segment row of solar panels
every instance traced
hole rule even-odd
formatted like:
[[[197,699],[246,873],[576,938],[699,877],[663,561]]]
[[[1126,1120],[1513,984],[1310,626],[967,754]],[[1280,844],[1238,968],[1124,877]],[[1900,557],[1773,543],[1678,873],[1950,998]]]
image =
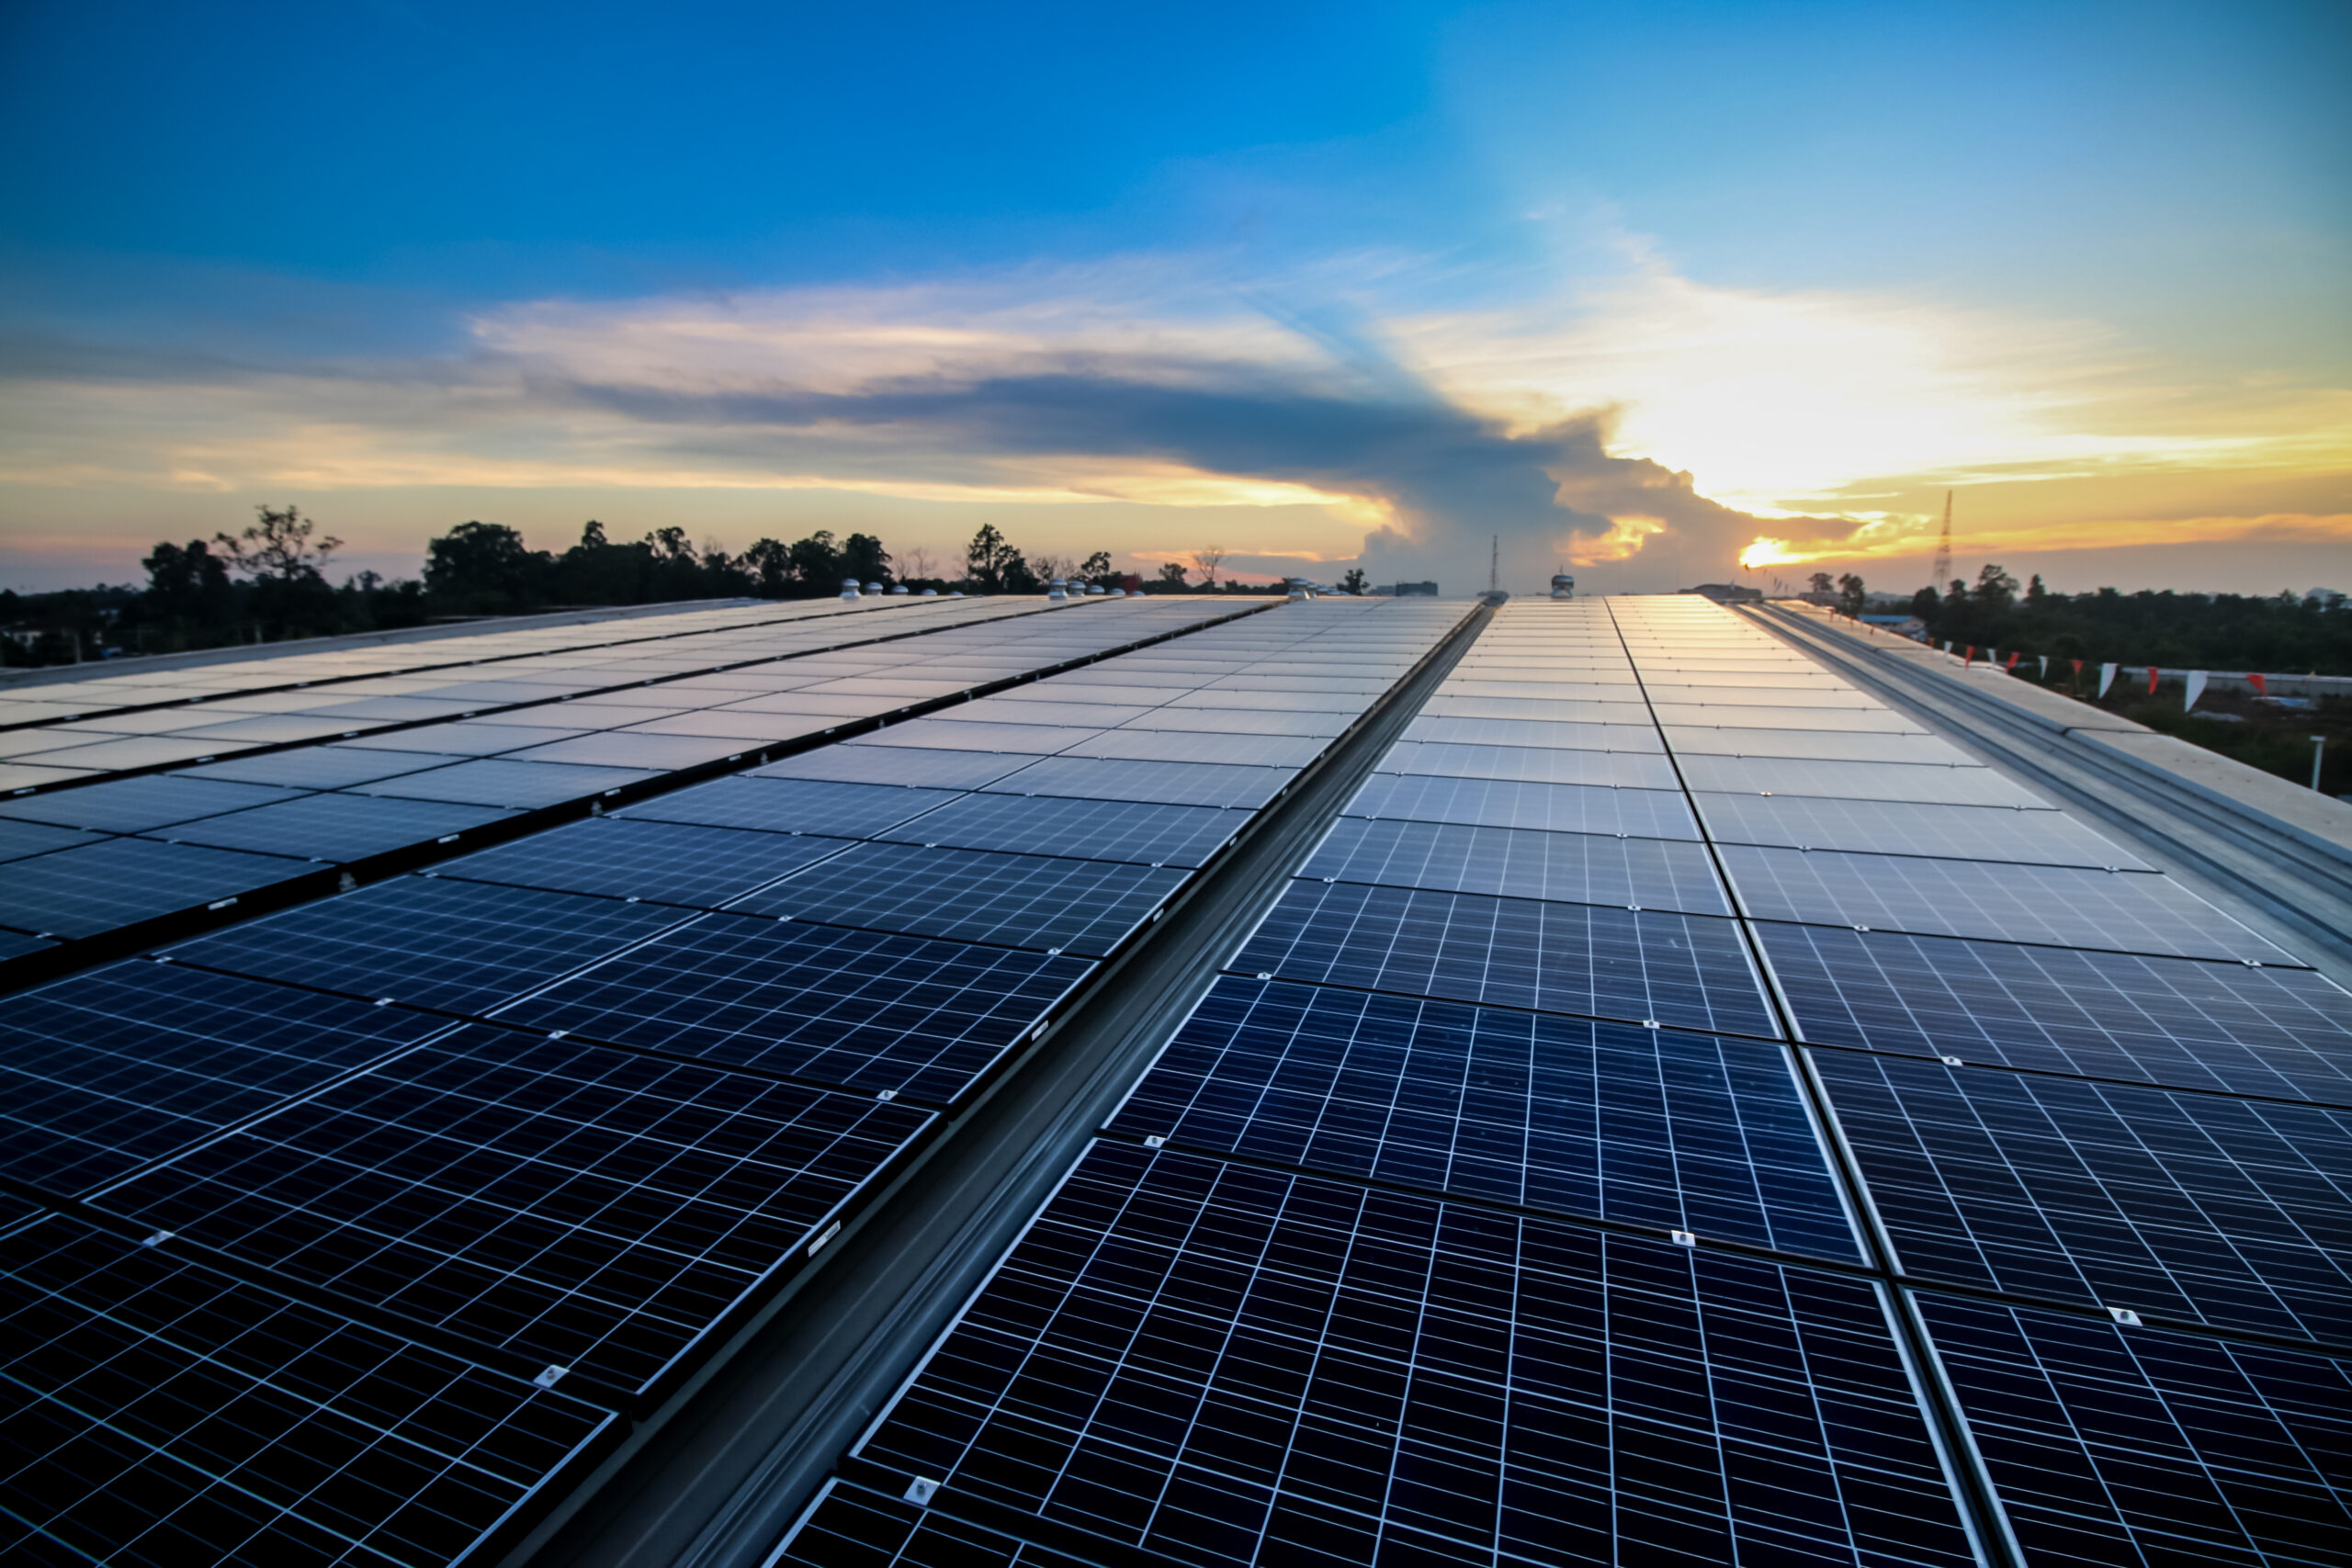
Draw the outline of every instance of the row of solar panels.
[[[542,701],[630,681],[629,665],[643,662],[649,673],[666,673],[665,656],[686,660],[781,631],[798,632],[847,615],[909,604],[907,599],[721,605],[649,616],[629,615],[395,644],[279,654],[21,686],[0,695],[0,792],[27,793],[140,769],[526,701]]]
[[[1969,1562],[1988,1547],[2048,1561],[2331,1562],[2352,1553],[2346,1472],[2352,1299],[2343,1263],[2352,1159],[2352,998],[2087,830],[1713,606],[1643,600],[1505,607],[1135,1091],[778,1551],[789,1563],[1177,1562]],[[1757,731],[1804,737],[1831,754],[1740,796],[1708,765]],[[1491,741],[1463,738],[1453,703],[1607,703]],[[1536,782],[1558,756],[1601,757],[1603,746],[1663,768],[1653,784]],[[1712,712],[1713,751],[1687,753],[1668,697]]]
[[[607,662],[593,678],[627,683],[563,700],[527,680],[511,685],[542,694],[485,716],[403,722],[401,728],[197,767],[0,802],[0,960],[19,959],[18,972],[84,960],[56,944],[160,940],[156,921],[182,923],[266,891],[278,902],[332,888],[347,869],[401,863],[652,790],[854,725],[972,694],[997,683],[1235,613],[1232,606],[1173,601],[1104,604],[1048,616],[1017,602],[963,602],[859,620],[728,634],[717,646],[684,637]]]
[[[9,1426],[26,1438],[5,1491],[12,1551],[159,1562],[235,1560],[447,1562],[495,1539],[595,1455],[777,1287],[810,1265],[860,1205],[1254,814],[1449,632],[1460,607],[1344,602],[1284,605],[1020,688],[1020,703],[973,702],[952,720],[920,719],[239,927],[0,1003],[0,1116],[6,1116]],[[1245,763],[1163,760],[1157,752],[1211,753],[1272,712],[1314,739],[1288,759]]]

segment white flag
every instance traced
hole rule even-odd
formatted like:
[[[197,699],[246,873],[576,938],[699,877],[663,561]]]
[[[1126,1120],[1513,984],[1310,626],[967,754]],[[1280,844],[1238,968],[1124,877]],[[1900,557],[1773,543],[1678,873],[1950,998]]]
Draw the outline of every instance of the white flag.
[[[2184,712],[2193,708],[2207,684],[2208,672],[2199,670],[2190,671],[2187,677]]]
[[[2039,656],[2041,679],[2046,681],[2048,672],[2049,655]]]
[[[2101,664],[2098,693],[2098,696],[2103,699],[2118,672],[2119,665],[2110,662]]]

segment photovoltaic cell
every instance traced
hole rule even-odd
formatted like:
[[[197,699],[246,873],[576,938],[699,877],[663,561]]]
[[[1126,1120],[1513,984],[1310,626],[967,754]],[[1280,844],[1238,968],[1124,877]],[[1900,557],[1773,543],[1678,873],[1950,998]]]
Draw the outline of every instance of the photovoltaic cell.
[[[956,797],[947,790],[815,781],[786,780],[754,776],[721,779],[636,805],[620,814],[625,819],[645,819],[853,838],[864,837]]]
[[[2146,870],[2147,863],[2060,811],[1853,800],[1781,795],[1700,793],[1693,795],[1713,838],[1720,841],[1996,862]]]
[[[611,817],[573,823],[446,864],[433,875],[715,908],[747,891],[852,845],[849,840]]]
[[[1250,819],[1242,813],[1214,808],[1126,801],[979,794],[968,796],[877,835],[898,840],[1010,852],[1083,856],[1143,863],[1198,867]]]
[[[1521,897],[1665,908],[1724,915],[1733,912],[1703,845],[1685,841],[1473,827],[1397,819],[1341,817],[1300,874],[1305,877],[1495,894]]]
[[[1436,743],[1544,747],[1658,753],[1665,750],[1656,727],[1635,707],[1628,715],[1639,715],[1639,722],[1618,723],[1460,718],[1422,716],[1411,720],[1403,733],[1406,739]]]
[[[1304,981],[1745,1034],[1778,1034],[1734,924],[1726,919],[1357,885],[1294,882],[1228,968]]]
[[[443,879],[404,877],[218,932],[169,950],[168,956],[235,973],[457,1012],[480,1012],[652,934],[682,918],[675,908]]]
[[[1757,928],[1804,1039],[1913,1055],[1947,1055],[2014,1067],[2352,1104],[2352,996],[2310,971],[1765,923]]]
[[[2346,1342],[2352,1331],[2352,1112],[1841,1053],[1815,1053],[1816,1064],[1908,1274],[2056,1301],[2070,1300],[2280,1336]]]
[[[0,931],[0,963],[54,949],[58,944],[44,939],[11,931]]]
[[[1697,840],[1700,835],[1688,805],[1679,792],[1376,773],[1364,783],[1345,812],[1353,817],[1391,818],[1554,831],[1625,834],[1630,836]]]
[[[735,907],[746,912],[920,935],[1105,955],[1185,880],[1185,872],[1114,862],[1007,854],[896,843],[867,843],[744,898]]]
[[[81,939],[242,895],[320,871],[306,861],[130,839],[115,839],[0,864],[0,919],[39,935]]]
[[[1328,739],[1344,732],[1355,719],[1352,713],[1238,709],[1170,708],[1156,709],[1120,727],[1122,733],[1159,732]]]
[[[2287,953],[2160,874],[2069,867],[2000,865],[1928,858],[1727,845],[1720,852],[1748,914],[1758,918],[2176,956],[2293,963]]]
[[[422,1014],[170,965],[133,962],[79,976],[0,1005],[0,1172],[68,1196],[116,1178],[447,1027],[446,1021]]]
[[[940,1507],[968,1495],[1193,1563],[1803,1559],[1959,1564],[1973,1559],[1873,1289],[1861,1282],[1191,1156],[1097,1145],[857,1452],[890,1472],[941,1480]]]
[[[99,1196],[99,1205],[273,1271],[631,1393],[646,1386],[747,1293],[788,1261],[888,1158],[932,1122],[928,1111],[573,1042],[534,1039],[479,1026],[422,1047]]]
[[[1656,1030],[1226,976],[1219,980],[1110,1125],[1113,1133],[1411,1187],[1856,1261],[1860,1251],[1788,1062],[1779,1047]]]
[[[310,795],[159,830],[159,835],[175,841],[345,863],[428,842],[505,819],[515,813],[500,807],[423,800],[401,800],[328,793]]]
[[[13,1561],[93,1561],[121,1564],[332,1562],[424,1567],[457,1562],[619,1420],[612,1412],[263,1290],[209,1268],[59,1216],[0,1241],[0,1414],[10,1438],[0,1469],[0,1552]]]
[[[2352,1449],[2352,1370],[2344,1360],[1974,1301],[1921,1294],[1920,1308],[2020,1545],[2032,1563],[2201,1563],[2231,1568],[2281,1568],[2352,1561],[2352,1476],[2343,1459]]]
[[[1156,729],[1148,731],[1117,728],[1069,747],[1068,755],[1144,761],[1182,761],[1299,769],[1310,764],[1329,747],[1328,739],[1250,734],[1216,734],[1195,730]]]
[[[747,916],[721,915],[693,923],[503,1010],[501,1020],[875,1092],[884,1089],[944,1103],[964,1091],[1095,966],[1090,960],[833,927],[783,923]]]

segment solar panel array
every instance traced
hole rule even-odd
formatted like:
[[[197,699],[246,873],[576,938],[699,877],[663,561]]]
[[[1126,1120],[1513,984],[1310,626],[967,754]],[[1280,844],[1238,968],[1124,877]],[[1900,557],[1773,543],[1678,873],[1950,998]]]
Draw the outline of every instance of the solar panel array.
[[[831,1564],[1154,1560],[1198,1563],[1648,1561],[2323,1562],[2350,1559],[2352,1224],[2352,998],[2072,818],[1726,611],[1684,597],[1506,605],[990,1277],[839,1467],[774,1561]]]
[[[279,897],[326,891],[344,869],[390,856],[408,859],[664,786],[682,772],[723,769],[838,729],[1236,612],[1231,604],[1202,600],[1104,601],[1047,617],[1037,600],[933,599],[883,615],[815,616],[676,635],[570,654],[508,658],[492,682],[467,672],[419,675],[482,714],[429,720],[401,705],[398,727],[179,771],[108,781],[0,802],[0,919],[20,945],[0,957],[54,962],[54,948],[273,892]],[[218,705],[141,714],[186,717]],[[418,698],[367,696],[356,702],[413,705]]]
[[[494,707],[597,689],[597,672],[616,660],[625,683],[629,661],[725,648],[742,632],[755,636],[884,608],[940,605],[944,601],[887,598],[723,604],[648,615],[616,612],[586,621],[304,652],[219,651],[198,662],[15,686],[0,694],[0,795],[21,794],[145,769]]]
[[[820,1263],[840,1227],[1299,771],[1275,763],[1238,805],[1170,803],[1204,791],[1162,773],[1092,799],[1023,784],[1027,771],[1148,716],[1206,741],[1266,694],[1303,694],[1342,732],[1450,631],[1459,607],[1346,602],[1281,606],[966,705],[934,747],[921,719],[225,930],[0,1002],[0,1245],[7,1287],[6,1418],[17,1445],[0,1495],[0,1550],[127,1562],[334,1560],[436,1564],[498,1550],[786,1282]],[[1169,602],[936,634],[933,657],[828,675],[836,693],[885,703],[1012,663],[1058,665],[1090,638],[1231,609]],[[962,731],[993,725],[1011,744],[983,750]],[[1164,761],[1220,779],[1236,765]]]

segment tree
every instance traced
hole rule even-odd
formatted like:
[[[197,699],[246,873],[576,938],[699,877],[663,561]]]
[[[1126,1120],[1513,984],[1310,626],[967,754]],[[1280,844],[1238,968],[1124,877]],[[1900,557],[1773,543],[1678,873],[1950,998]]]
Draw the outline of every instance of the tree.
[[[843,543],[841,555],[842,575],[845,577],[854,576],[862,583],[885,581],[888,577],[890,558],[877,536],[854,532]]]
[[[1815,571],[1810,575],[1809,581],[1811,592],[1825,593],[1832,592],[1834,586],[1831,575],[1825,571]]]
[[[912,547],[896,554],[893,558],[899,569],[899,581],[905,582],[935,582],[939,581],[934,554],[929,547]]]
[[[982,524],[967,548],[967,575],[968,580],[985,592],[1001,592],[1009,590],[1012,567],[1018,562],[1026,574],[1026,563],[992,524]]]
[[[1159,569],[1158,582],[1164,592],[1181,591],[1188,587],[1186,569],[1180,562],[1163,562]]]
[[[530,552],[518,530],[501,525],[469,520],[428,543],[424,575],[425,592],[445,614],[497,614],[530,610],[545,603],[555,564],[546,552]]]
[[[1369,593],[1370,588],[1368,577],[1360,567],[1353,567],[1341,576],[1339,586],[1343,592],[1355,595]]]
[[[1867,600],[1865,581],[1858,574],[1848,572],[1838,578],[1838,586],[1841,595],[1840,606],[1848,615],[1859,617],[1866,605]]]
[[[843,577],[842,555],[830,530],[820,529],[788,547],[788,555],[794,576],[805,593],[819,594],[837,591]]]
[[[1973,597],[1980,603],[1996,607],[2006,607],[2013,602],[2019,587],[2018,581],[1997,565],[1988,563],[1980,572]]]
[[[742,565],[753,577],[756,591],[762,597],[781,598],[787,596],[792,586],[792,563],[788,547],[771,537],[763,537],[752,544],[742,556]]]
[[[1188,558],[1193,570],[1201,574],[1205,587],[1211,590],[1216,589],[1218,570],[1229,553],[1224,547],[1213,545],[1191,551]]]
[[[296,580],[307,577],[322,579],[326,558],[343,543],[331,536],[312,541],[316,521],[302,518],[295,505],[277,510],[265,505],[257,508],[259,521],[234,536],[223,532],[216,534],[215,542],[223,547],[231,570],[255,579]]]
[[[1916,592],[1912,604],[1912,614],[1930,625],[1934,623],[1940,610],[1941,601],[1940,596],[1933,586],[1927,586]]]
[[[1112,575],[1112,557],[1109,551],[1098,550],[1090,554],[1079,567],[1079,574],[1090,581],[1100,582]]]

